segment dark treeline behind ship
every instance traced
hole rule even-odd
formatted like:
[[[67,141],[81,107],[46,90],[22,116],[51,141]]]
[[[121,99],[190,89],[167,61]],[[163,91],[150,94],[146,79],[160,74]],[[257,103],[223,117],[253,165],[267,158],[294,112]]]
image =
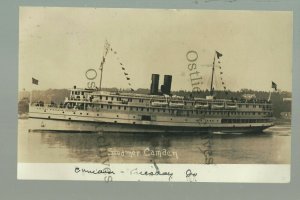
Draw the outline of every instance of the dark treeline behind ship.
[[[49,89],[47,90],[34,90],[32,93],[32,101],[35,102],[39,101],[43,101],[47,104],[53,102],[59,104],[63,102],[65,97],[69,97],[70,91],[66,89]],[[291,113],[291,101],[285,101],[286,98],[291,98],[291,92],[281,91],[283,92],[273,92],[271,96],[271,100],[273,105],[274,116],[277,118],[282,118],[282,113]],[[268,99],[269,95],[269,92],[263,91],[256,91],[247,89],[243,89],[239,91],[215,91],[215,95],[217,99],[241,99],[244,94],[255,94],[256,99]],[[18,105],[18,114],[26,114],[28,111],[28,107],[30,96],[30,92],[26,91],[19,92]],[[172,91],[172,94],[175,95],[187,97],[199,97],[204,98],[210,94],[208,90],[198,92],[194,92],[181,90],[179,91]],[[119,90],[116,88],[102,88],[106,91],[123,92],[131,92],[128,90]],[[149,94],[149,89],[138,89],[133,93],[145,94]]]

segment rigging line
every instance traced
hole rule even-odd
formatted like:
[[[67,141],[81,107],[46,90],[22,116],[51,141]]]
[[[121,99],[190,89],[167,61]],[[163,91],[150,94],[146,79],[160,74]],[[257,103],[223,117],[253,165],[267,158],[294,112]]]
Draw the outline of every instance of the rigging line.
[[[109,51],[110,45],[106,39],[104,46],[104,55],[103,55],[101,63],[99,68],[101,72],[100,76],[99,91],[101,91],[102,83],[103,71],[105,60],[106,57]]]
[[[128,85],[131,86],[131,81],[130,83],[131,77],[129,75],[129,73],[127,73],[126,69],[123,63],[124,62],[120,62],[121,58],[120,60],[119,56],[116,56],[116,59],[119,61],[121,69],[122,69],[124,74],[125,80],[126,80]],[[113,56],[114,55],[117,55],[118,54],[116,50],[114,50],[111,48],[110,50],[114,52]],[[131,91],[135,91],[131,88],[130,89]]]

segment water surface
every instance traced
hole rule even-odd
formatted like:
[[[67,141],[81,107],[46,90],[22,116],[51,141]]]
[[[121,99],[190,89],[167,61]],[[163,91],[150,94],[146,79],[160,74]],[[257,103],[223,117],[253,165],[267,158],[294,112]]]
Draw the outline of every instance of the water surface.
[[[232,134],[224,134],[220,132],[215,133],[182,135],[150,134],[140,133],[136,134],[124,133],[68,133],[46,132],[28,132],[30,125],[28,119],[19,119],[18,144],[18,162],[49,163],[66,163],[79,162],[92,163],[103,162],[103,155],[108,154],[109,163],[149,163],[154,161],[158,163],[187,163],[202,164],[208,161],[217,164],[290,164],[290,151],[291,127],[289,123],[283,123],[270,128],[261,133],[247,134],[238,133]]]

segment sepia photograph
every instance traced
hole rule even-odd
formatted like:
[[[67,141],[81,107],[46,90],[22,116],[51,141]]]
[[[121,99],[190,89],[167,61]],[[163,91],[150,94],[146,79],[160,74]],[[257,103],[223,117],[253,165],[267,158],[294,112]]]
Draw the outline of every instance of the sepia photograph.
[[[20,7],[19,12],[18,132],[18,179],[43,179],[125,181],[235,182],[289,182],[291,151],[293,13],[288,11],[204,10],[163,9],[88,8],[54,7]],[[51,170],[47,176],[41,172]]]

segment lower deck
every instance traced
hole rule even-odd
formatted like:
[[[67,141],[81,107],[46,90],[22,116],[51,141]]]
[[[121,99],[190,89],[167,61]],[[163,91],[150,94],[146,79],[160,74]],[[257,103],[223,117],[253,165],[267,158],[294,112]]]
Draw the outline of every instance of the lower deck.
[[[150,132],[199,132],[222,131],[229,132],[248,132],[262,130],[274,125],[274,118],[235,118],[229,117],[223,118],[219,116],[211,117],[213,116],[190,117],[163,115],[148,115],[129,113],[96,112],[66,109],[49,109],[31,108],[30,110],[29,117],[36,120],[40,120],[40,123],[36,129],[41,130],[50,130],[77,131],[115,131],[119,132],[126,131],[133,132],[137,131]],[[51,125],[42,124],[46,122]],[[57,124],[63,124],[60,126]]]

